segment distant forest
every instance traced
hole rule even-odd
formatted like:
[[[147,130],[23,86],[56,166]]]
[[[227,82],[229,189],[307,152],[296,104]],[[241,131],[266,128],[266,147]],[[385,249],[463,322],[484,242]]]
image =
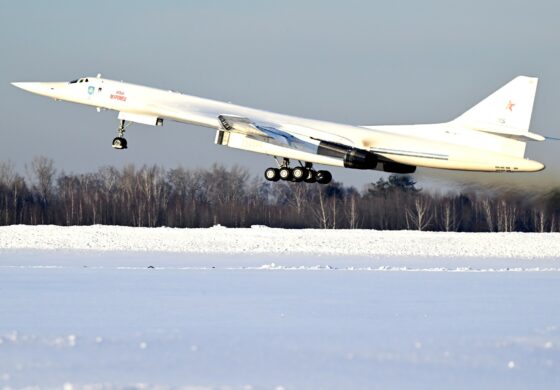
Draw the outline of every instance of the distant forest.
[[[251,177],[245,169],[239,167],[227,168],[217,165],[209,169],[186,169],[181,167],[167,170],[157,166],[127,166],[121,169],[104,167],[95,172],[83,174],[56,172],[52,160],[39,156],[27,166],[25,178],[17,173],[10,163],[0,163],[0,225],[27,224],[84,225],[98,224],[155,227],[207,227],[219,224],[230,227],[249,227],[253,225],[288,228],[359,229],[396,230],[406,229],[440,231],[481,232],[560,232],[560,188],[541,195],[515,192],[490,192],[483,194],[474,190],[441,194],[419,189],[412,176],[394,175],[370,184],[362,191],[333,182],[328,185],[282,182],[271,183],[260,177]]]

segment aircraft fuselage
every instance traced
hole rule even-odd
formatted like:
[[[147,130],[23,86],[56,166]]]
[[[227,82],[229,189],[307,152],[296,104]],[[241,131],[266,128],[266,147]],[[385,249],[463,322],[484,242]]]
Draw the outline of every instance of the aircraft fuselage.
[[[453,121],[439,124],[392,126],[356,126],[284,115],[223,102],[97,77],[87,77],[74,82],[51,82],[13,83],[19,88],[52,98],[119,112],[119,119],[151,125],[162,125],[165,119],[214,129],[228,133],[227,146],[313,163],[348,167],[344,158],[334,152],[330,153],[324,146],[337,145],[371,153],[381,162],[376,169],[393,164],[459,170],[495,172],[532,172],[544,169],[544,165],[539,162],[523,158],[524,144],[514,137],[506,137],[495,133],[475,130]],[[220,116],[227,118],[247,118],[251,121],[245,127],[235,126],[230,130],[225,129]],[[522,152],[511,153],[520,148]]]

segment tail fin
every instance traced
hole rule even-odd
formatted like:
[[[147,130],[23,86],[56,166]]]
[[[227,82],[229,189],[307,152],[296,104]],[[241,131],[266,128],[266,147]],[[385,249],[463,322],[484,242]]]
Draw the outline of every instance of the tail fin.
[[[536,77],[518,76],[453,121],[454,123],[473,130],[491,133],[505,137],[519,142],[504,143],[509,145],[507,153],[523,158],[525,149],[525,142],[531,140],[544,140],[540,135],[530,133],[529,129],[538,80]]]
[[[539,79],[525,76],[518,76],[507,84],[479,103],[455,120],[477,130],[494,132],[504,132],[504,130],[512,130],[513,133],[528,132],[531,118],[538,80]]]

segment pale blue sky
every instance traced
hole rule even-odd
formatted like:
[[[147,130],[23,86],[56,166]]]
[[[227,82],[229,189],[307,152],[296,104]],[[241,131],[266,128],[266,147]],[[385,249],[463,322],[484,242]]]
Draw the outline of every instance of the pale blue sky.
[[[109,147],[117,125],[116,114],[33,96],[8,85],[12,81],[56,81],[101,73],[106,77],[159,87],[289,114],[355,124],[439,123],[455,117],[517,75],[524,74],[541,78],[531,127],[535,132],[560,137],[556,107],[560,99],[560,29],[557,22],[560,6],[551,1],[404,1],[384,2],[362,1],[206,1],[1,1],[0,6],[0,111],[0,160],[10,160],[20,169],[37,154],[53,158],[59,169],[76,172],[89,171],[106,164],[160,164],[165,166],[208,167],[214,162],[247,166],[253,174],[260,174],[273,163],[271,158],[213,145],[214,132],[206,129],[167,122],[162,129],[134,124],[127,133],[130,149],[121,153]],[[435,179],[509,183],[560,184],[560,143],[529,144],[527,155],[548,165],[544,173],[525,175],[466,174],[421,170],[417,180],[428,183]],[[375,172],[333,169],[334,178],[359,187],[379,177]]]

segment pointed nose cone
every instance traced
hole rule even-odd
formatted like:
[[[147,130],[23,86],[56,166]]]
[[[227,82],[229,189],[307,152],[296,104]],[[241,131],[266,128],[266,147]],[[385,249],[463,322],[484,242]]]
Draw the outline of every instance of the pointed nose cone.
[[[45,95],[49,96],[51,91],[53,91],[46,85],[49,83],[35,82],[15,82],[11,84],[23,90],[33,93],[41,95]]]
[[[35,82],[13,82],[12,85],[23,90],[34,93],[40,93],[38,92],[42,89],[41,87],[41,83]]]
[[[13,82],[12,85],[23,90],[33,93],[46,96],[50,96],[55,97],[57,87],[62,83],[40,82]]]

